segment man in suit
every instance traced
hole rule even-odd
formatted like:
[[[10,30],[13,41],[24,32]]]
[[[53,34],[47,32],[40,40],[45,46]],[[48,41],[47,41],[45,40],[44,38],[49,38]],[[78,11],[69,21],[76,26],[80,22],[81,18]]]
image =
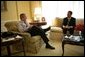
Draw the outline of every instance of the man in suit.
[[[30,25],[28,21],[27,23],[27,19],[26,21],[27,18],[25,14],[23,12],[21,15],[20,13],[20,18],[21,20],[18,25],[19,31],[23,32],[27,32],[31,34],[31,36],[40,35],[44,42],[45,42],[46,46],[46,48],[52,49],[56,49],[55,48],[51,46],[48,42],[49,40],[46,35],[45,32],[49,30],[51,28],[48,28],[44,30],[40,27],[36,26]]]
[[[76,20],[73,16],[72,18],[72,11],[68,11],[67,15],[68,16],[64,18],[63,21],[63,32],[65,36],[67,33],[68,30],[71,36],[69,37],[71,38],[73,36],[74,30],[76,24]]]

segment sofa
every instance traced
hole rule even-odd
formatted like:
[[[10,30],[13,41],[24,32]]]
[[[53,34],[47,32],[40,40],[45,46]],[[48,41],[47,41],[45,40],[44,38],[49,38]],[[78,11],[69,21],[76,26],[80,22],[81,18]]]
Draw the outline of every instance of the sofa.
[[[62,41],[63,35],[63,31],[61,27],[62,27],[63,18],[61,18],[57,17],[53,20],[51,29],[49,35],[50,33],[50,39],[57,41],[57,42]],[[80,29],[85,29],[84,28],[84,19],[76,19],[76,26],[74,32],[74,35],[79,35],[79,30],[77,29],[76,28],[78,25],[82,25],[83,27],[83,28],[80,26]]]
[[[62,23],[63,23],[63,18],[59,18],[59,17],[57,17],[53,20],[52,25],[53,27],[60,27],[61,28],[62,27]],[[80,19],[80,18],[78,18],[76,19],[76,27],[77,25],[81,25],[84,26],[84,19]],[[82,27],[81,27],[82,30]],[[75,27],[75,28],[77,28]],[[76,29],[75,30],[76,30]]]
[[[31,36],[30,33],[24,32],[23,33],[18,30],[18,26],[16,25],[20,22],[18,21],[10,21],[5,23],[5,28],[6,26],[7,30],[12,32],[21,34],[24,39],[25,51],[26,52],[34,53],[38,53],[43,43],[43,41],[41,37],[39,35],[35,36]],[[21,49],[20,42],[19,44],[13,45],[12,48],[16,50],[20,50]]]

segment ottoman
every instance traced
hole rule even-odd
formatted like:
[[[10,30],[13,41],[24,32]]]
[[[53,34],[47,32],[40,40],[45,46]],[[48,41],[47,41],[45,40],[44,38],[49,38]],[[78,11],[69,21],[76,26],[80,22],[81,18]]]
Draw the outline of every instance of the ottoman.
[[[49,32],[49,37],[51,40],[58,41],[62,41],[63,35],[63,31],[61,27],[51,27],[50,34]]]

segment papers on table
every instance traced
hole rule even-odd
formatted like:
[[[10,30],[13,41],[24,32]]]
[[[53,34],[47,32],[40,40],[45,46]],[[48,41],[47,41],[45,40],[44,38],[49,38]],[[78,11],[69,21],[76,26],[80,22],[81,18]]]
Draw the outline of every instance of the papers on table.
[[[80,41],[80,36],[73,36],[75,42],[76,41]]]
[[[71,40],[71,41],[75,41],[79,42],[81,39],[81,37],[79,36],[74,36],[71,38],[70,38],[67,36],[64,37],[67,38]]]
[[[22,37],[18,35],[14,38],[22,38]]]
[[[5,39],[6,38],[2,39],[2,42],[10,41],[15,39],[16,38],[11,38]]]
[[[10,41],[15,39],[16,38],[23,38],[21,36],[17,35],[16,37],[12,37],[6,38],[2,38],[2,42]]]

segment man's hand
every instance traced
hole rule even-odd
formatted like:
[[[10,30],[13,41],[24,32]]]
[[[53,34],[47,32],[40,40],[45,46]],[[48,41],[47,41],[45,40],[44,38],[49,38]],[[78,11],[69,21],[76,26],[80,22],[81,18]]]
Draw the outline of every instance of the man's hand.
[[[73,26],[69,26],[68,28],[73,28]]]
[[[67,27],[63,25],[63,28],[65,28]]]
[[[66,27],[67,28],[69,28],[68,24]]]
[[[68,28],[68,26],[64,26],[63,24],[63,28]]]
[[[67,29],[72,28],[74,27],[72,26],[67,26],[69,25],[64,26],[63,24],[63,28],[69,28]]]

